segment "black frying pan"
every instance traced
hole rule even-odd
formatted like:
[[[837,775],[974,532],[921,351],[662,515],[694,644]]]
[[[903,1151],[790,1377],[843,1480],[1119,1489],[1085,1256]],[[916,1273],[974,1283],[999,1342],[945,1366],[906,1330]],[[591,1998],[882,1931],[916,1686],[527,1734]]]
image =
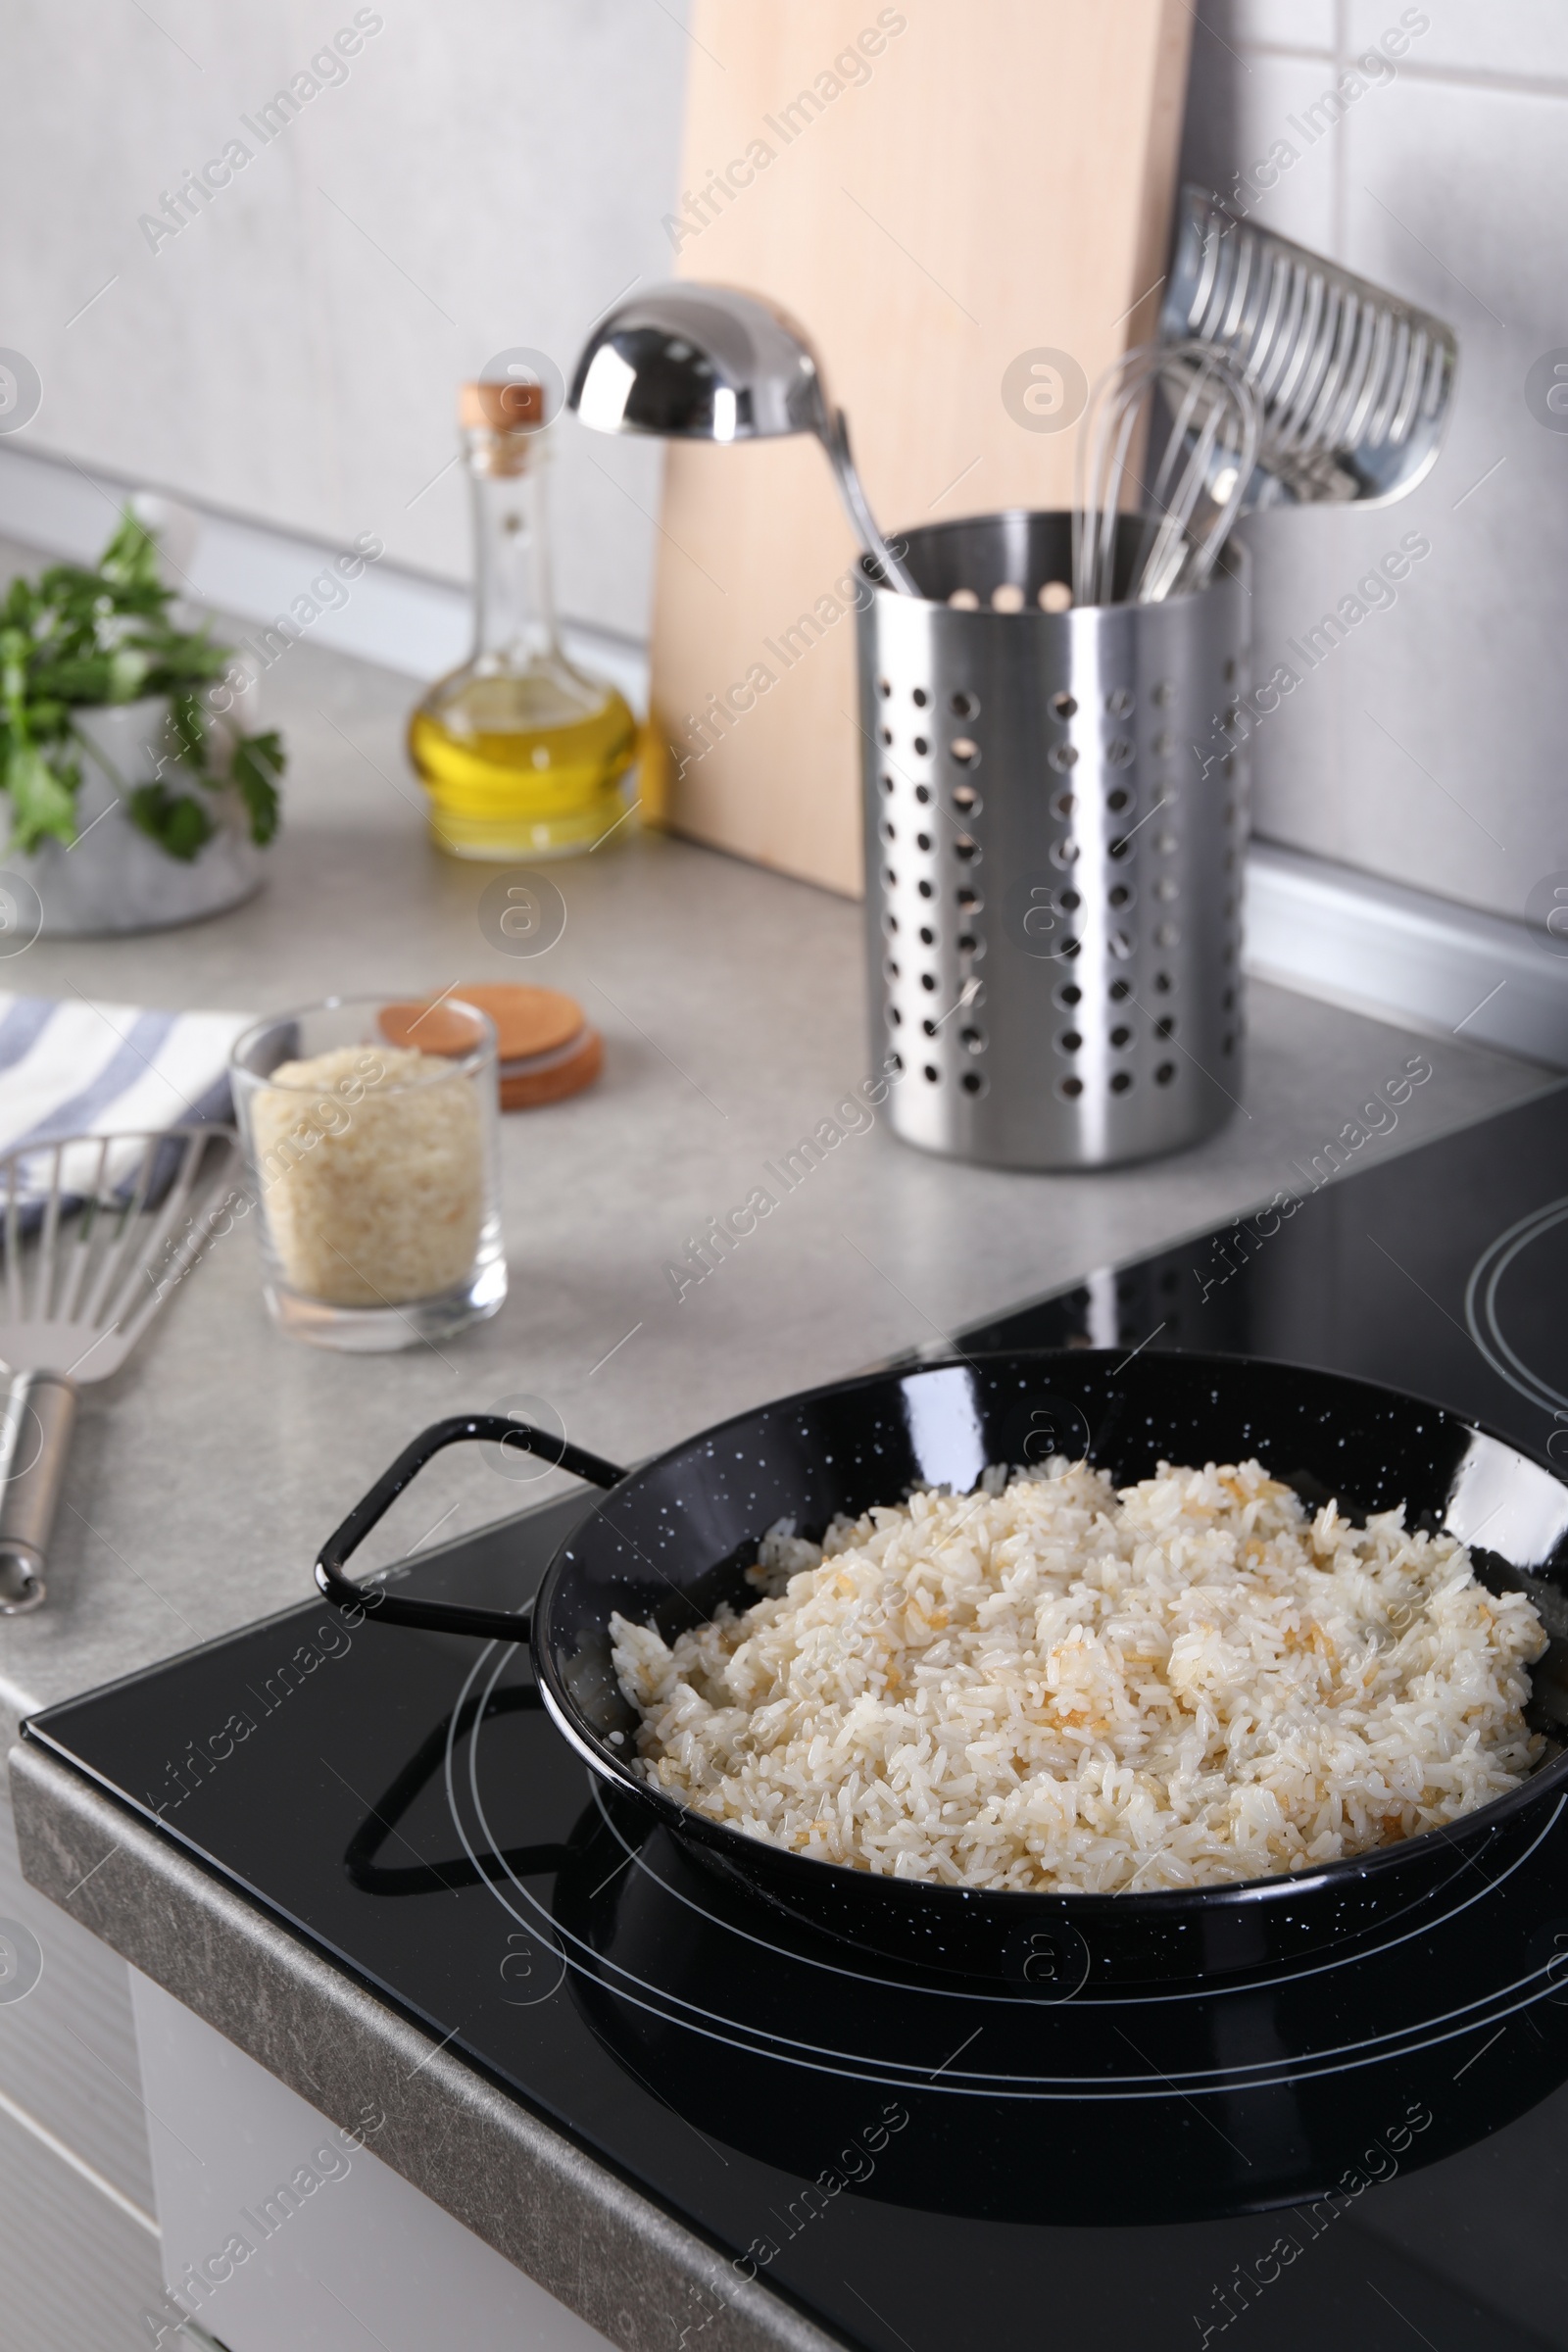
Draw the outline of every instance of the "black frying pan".
[[[340,1608],[383,1622],[528,1642],[545,1708],[590,1767],[662,1821],[709,1866],[797,1918],[872,1950],[939,1969],[1006,1980],[1045,1997],[1260,1968],[1382,1933],[1396,1918],[1412,1928],[1478,1865],[1491,1877],[1529,1847],[1568,1787],[1568,1754],[1555,1740],[1529,1782],[1451,1825],[1350,1861],[1233,1886],[1116,1895],[997,1892],[888,1878],[791,1854],[687,1810],[631,1771],[636,1720],[612,1668],[607,1625],[614,1610],[672,1639],[726,1599],[745,1607],[757,1596],[742,1578],[764,1529],[785,1514],[815,1539],[834,1516],[901,1500],[919,1482],[969,1490],[986,1464],[1083,1454],[1122,1485],[1153,1473],[1156,1463],[1257,1458],[1315,1505],[1332,1495],[1357,1516],[1404,1502],[1412,1522],[1469,1543],[1479,1576],[1494,1589],[1526,1590],[1541,1608],[1553,1646],[1534,1670],[1533,1724],[1556,1734],[1568,1711],[1568,1485],[1506,1441],[1430,1403],[1341,1375],[1244,1358],[1067,1350],[1004,1354],[875,1374],[819,1388],[739,1415],[627,1473],[563,1441],[498,1415],[456,1416],[416,1438],[331,1537],[317,1563],[318,1586]],[[502,1441],[542,1456],[607,1491],[549,1566],[532,1606],[508,1613],[417,1599],[347,1579],[343,1563],[434,1453],[460,1440]]]

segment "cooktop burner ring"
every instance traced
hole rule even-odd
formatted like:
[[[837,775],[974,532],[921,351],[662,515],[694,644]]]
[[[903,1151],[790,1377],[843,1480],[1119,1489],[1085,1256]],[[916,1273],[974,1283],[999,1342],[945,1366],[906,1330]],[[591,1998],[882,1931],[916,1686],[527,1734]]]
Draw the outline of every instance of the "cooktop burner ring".
[[[1549,1959],[1524,1977],[1494,1988],[1455,2009],[1409,2023],[1388,2033],[1307,2053],[1305,2063],[1288,2073],[1260,2073],[1261,2068],[1273,2065],[1275,2061],[1236,2062],[1216,2069],[1177,2069],[1166,2075],[1146,2058],[1145,2062],[1176,2095],[1187,2095],[1179,2086],[1192,2084],[1209,2090],[1257,2088],[1348,2071],[1397,2056],[1408,2056],[1480,2030],[1484,2026],[1512,2016],[1542,2000],[1550,1999],[1561,2005],[1568,1999],[1563,1990],[1563,1978],[1552,1974],[1554,1962]],[[1136,2097],[1163,2095],[1155,2089],[1123,2089],[1108,2086],[1105,2077],[1022,2077],[976,2073],[969,2071],[968,2084],[977,2091],[996,2089],[997,2095],[1013,2097],[1108,2096]],[[643,1992],[655,1996],[652,2001],[637,2000],[637,1996],[618,1987],[606,1987],[665,2017],[668,2021],[702,2033],[706,2031],[693,2021],[698,2015],[712,2019],[713,2012],[701,2010],[667,1988],[650,1984],[645,1979],[630,1979]],[[1254,1982],[1239,1986],[1226,1982],[1187,1994],[1149,1993],[1094,2006],[1107,2012],[1114,2028],[1115,2013],[1158,2005],[1172,1998],[1214,1998],[1238,1990],[1257,1993],[1260,1985]],[[606,1827],[629,1859],[668,1896],[691,1907],[688,1898],[669,1886],[636,1849],[627,1846],[616,1826],[605,1812],[600,1790],[596,1787],[592,1791]],[[810,2063],[791,2057],[790,2047],[760,2029],[742,2026],[737,2046],[786,2058],[789,2062]],[[1526,1855],[1518,1858],[1503,1877],[1509,1876],[1532,1856],[1560,1818],[1568,1800],[1564,1798]],[[1015,2014],[1021,2005],[1030,2012],[1033,2005],[977,1990],[972,1999],[984,2003],[999,2001]],[[1319,1966],[1289,1974],[1271,1976],[1265,1981],[1270,1987],[1296,1982],[1298,1977],[1322,1973]],[[1500,2011],[1490,2006],[1544,1979],[1540,1991],[1529,1993]],[[900,1984],[892,1980],[879,1980],[900,1993],[947,1989],[916,1984]],[[785,1951],[781,1955],[793,1965],[828,1966],[808,1955]],[[1424,2039],[1410,2041],[1405,2036],[1437,2024],[1450,2027],[1448,2033],[1427,2034]],[[757,1942],[732,1922],[702,1914],[718,1927]],[[1344,1962],[1322,1964],[1330,1966],[1346,1965],[1357,1957],[1380,1958],[1391,1946],[1379,1945],[1372,1954],[1348,1954]],[[629,1977],[629,1973],[603,1955],[595,1955],[601,1968],[610,1968],[619,1977]],[[964,2087],[956,2077],[953,2085],[921,2082],[915,2087]],[[1457,1910],[1471,1907],[1466,1903],[1431,1926],[1440,1927],[1458,1914]],[[1019,2082],[1030,2087],[1003,2091],[1000,2084]],[[724,2021],[733,2031],[712,2038],[735,2040],[733,2021]],[[1048,2009],[1066,2008],[1069,2002],[1041,2004]],[[861,2064],[887,2065],[893,2062],[862,2059]],[[1048,2084],[1068,2084],[1068,2089],[1035,2087]],[[1502,1884],[1501,1878],[1482,1892],[1491,1891]],[[581,1973],[604,1982],[592,1969]],[[1356,2057],[1358,2051],[1374,2052],[1372,2057]],[[1408,1940],[1408,1936],[1394,1939],[1396,1944]],[[964,1992],[947,1997],[969,1998]],[[1416,1929],[1410,1934],[1424,1934],[1427,1929]],[[951,2059],[942,2071],[951,2071]],[[1321,2063],[1332,2058],[1340,2064]],[[1452,2024],[1456,2018],[1467,2022]]]
[[[1558,1425],[1547,1445],[1548,1453],[1559,1437],[1568,1437],[1568,1395],[1553,1388],[1517,1353],[1502,1332],[1496,1298],[1502,1278],[1523,1251],[1568,1218],[1568,1197],[1540,1206],[1495,1237],[1472,1267],[1465,1289],[1465,1319],[1471,1335],[1491,1368],[1521,1396],[1550,1414]]]
[[[562,1925],[514,1873],[489,1825],[479,1785],[479,1745],[491,1695],[517,1652],[506,1643],[487,1643],[473,1662],[450,1716],[445,1769],[447,1804],[470,1864],[525,1936],[538,1939],[562,1964],[548,1989],[528,1994],[528,2004],[551,1997],[571,1971],[600,1992],[735,2052],[789,2064],[838,2080],[962,2096],[1047,2102],[1077,2099],[1149,2100],[1258,2091],[1383,2065],[1505,2023],[1544,1999],[1563,2005],[1566,1997],[1550,1958],[1525,1976],[1435,2016],[1403,2021],[1390,2031],[1312,2051],[1203,2068],[1160,2069],[1113,2021],[1174,1998],[1215,1998],[1220,1991],[1259,1991],[1257,1983],[1218,1985],[1184,1993],[1154,1992],[1093,2005],[1145,2066],[1145,2076],[985,2073],[954,2064],[966,2047],[932,2065],[807,2041],[717,2013],[633,1972]],[[769,1942],[673,1889],[611,1818],[595,1775],[584,1778],[602,1824],[625,1857],[621,1866],[637,1869],[661,1891],[720,1930],[758,1945],[792,1968],[804,1964],[866,1982],[865,1976]],[[466,1778],[469,1797],[493,1869],[482,1866],[457,1803],[453,1770],[457,1731],[467,1700],[495,1652],[469,1735]],[[902,1999],[926,1990],[1034,2018],[1068,2003],[1033,2003],[1011,1996],[880,1978],[874,1981]],[[1415,1935],[1430,1935],[1483,1899],[1480,1894],[1382,1946],[1266,1979],[1271,1989],[1360,1958],[1375,1961]],[[1568,1808],[1565,1795],[1532,1843],[1482,1894],[1496,1892],[1537,1851]],[[526,1919],[496,1881],[498,1867],[534,1918]],[[1539,1990],[1509,1999],[1542,1979]]]
[[[562,1933],[514,1874],[486,1822],[476,1783],[477,1736],[496,1686],[507,1664],[516,1656],[507,1643],[490,1642],[480,1650],[465,1680],[449,1719],[444,1763],[444,1785],[449,1812],[469,1862],[480,1880],[526,1936],[537,1939],[562,1962],[560,1973],[545,1991],[530,1995],[526,2003],[514,2002],[509,2005],[533,2005],[553,1996],[564,1981],[570,1957],[550,1939]],[[471,1798],[491,1856],[531,1908],[539,1912],[549,1933],[541,1936],[539,1929],[524,1920],[501,1890],[491,1871],[485,1869],[471,1843],[455,1793],[453,1780],[454,1751],[466,1701],[487,1659],[497,1650],[502,1653],[486,1687],[469,1736],[467,1764]]]

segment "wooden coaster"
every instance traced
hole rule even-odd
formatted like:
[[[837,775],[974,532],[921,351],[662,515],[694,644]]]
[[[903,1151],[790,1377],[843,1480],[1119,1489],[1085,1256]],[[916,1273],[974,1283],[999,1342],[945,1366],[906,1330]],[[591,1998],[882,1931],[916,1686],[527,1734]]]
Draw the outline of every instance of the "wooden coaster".
[[[598,1032],[584,1023],[576,1038],[555,1053],[514,1060],[501,1066],[500,1100],[503,1110],[529,1108],[562,1099],[587,1087],[598,1077],[603,1065],[603,1040]]]
[[[379,1024],[390,1045],[412,1046],[430,1054],[460,1054],[468,1049],[471,1028],[454,1008],[454,1000],[489,1015],[497,1030],[501,1107],[505,1110],[531,1107],[565,1098],[594,1082],[603,1067],[603,1044],[600,1035],[586,1022],[581,1006],[565,993],[522,984],[479,983],[461,984],[435,1004],[412,1003],[383,1007]]]

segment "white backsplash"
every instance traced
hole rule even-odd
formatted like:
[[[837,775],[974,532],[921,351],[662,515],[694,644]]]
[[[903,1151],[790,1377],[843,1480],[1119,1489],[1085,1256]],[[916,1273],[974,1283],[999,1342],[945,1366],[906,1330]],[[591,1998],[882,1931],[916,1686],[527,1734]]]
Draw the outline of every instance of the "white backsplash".
[[[1410,9],[1394,0],[1206,0],[1194,47],[1184,171],[1222,192],[1273,150],[1275,178],[1251,206],[1255,218],[1448,319],[1460,337],[1458,388],[1446,448],[1429,480],[1394,509],[1273,514],[1246,526],[1255,552],[1254,670],[1292,662],[1303,681],[1256,742],[1256,830],[1267,839],[1517,919],[1540,879],[1568,865],[1568,796],[1562,788],[1562,679],[1568,625],[1568,433],[1547,429],[1525,405],[1531,364],[1568,341],[1568,12],[1545,1],[1430,0]],[[1287,649],[1412,529],[1431,541],[1392,607],[1374,611],[1310,673]],[[1408,37],[1402,58],[1374,67],[1333,124],[1323,95],[1390,31]]]
[[[671,254],[660,223],[674,185],[687,46],[681,0],[445,0],[438,8],[392,0],[357,10],[353,0],[162,0],[157,10],[22,8],[8,23],[4,186],[30,225],[0,254],[0,341],[23,352],[42,377],[43,405],[14,445],[80,461],[322,540],[377,531],[393,562],[458,579],[469,570],[465,485],[456,466],[455,386],[507,347],[540,347],[567,370],[591,321],[636,275],[667,275]],[[659,454],[650,444],[593,441],[570,426],[561,433],[556,487],[560,599],[564,610],[640,635],[646,627]],[[237,139],[252,154],[175,236],[138,225],[182,179]],[[261,110],[358,23],[361,47],[265,146]]]
[[[266,146],[244,124],[357,18],[342,0],[325,16],[298,0],[166,0],[157,12],[99,11],[87,72],[69,12],[24,9],[10,29],[6,177],[29,223],[0,254],[0,317],[43,380],[39,414],[10,444],[149,481],[319,541],[377,531],[391,563],[453,581],[467,575],[467,526],[451,418],[455,382],[509,345],[536,345],[567,368],[590,322],[633,278],[667,275],[673,259],[661,222],[674,190],[687,46],[682,0],[460,0],[436,10],[384,0],[335,85],[321,88]],[[1528,368],[1568,339],[1568,19],[1560,0],[1204,0],[1195,42],[1184,170],[1225,192],[1238,170],[1276,156],[1255,216],[1452,320],[1461,341],[1458,390],[1447,445],[1430,480],[1395,511],[1274,514],[1247,526],[1257,558],[1255,647],[1262,675],[1409,530],[1432,543],[1398,593],[1303,680],[1257,743],[1257,830],[1273,841],[1514,918],[1541,878],[1568,868],[1568,798],[1559,787],[1561,672],[1568,620],[1568,437],[1538,422],[1524,401]],[[559,599],[568,614],[638,635],[646,628],[659,476],[655,446],[587,436],[569,422],[558,438]],[[193,220],[152,249],[139,218],[234,136],[255,152]],[[1358,55],[1402,31],[1407,43],[1330,125],[1326,99]]]

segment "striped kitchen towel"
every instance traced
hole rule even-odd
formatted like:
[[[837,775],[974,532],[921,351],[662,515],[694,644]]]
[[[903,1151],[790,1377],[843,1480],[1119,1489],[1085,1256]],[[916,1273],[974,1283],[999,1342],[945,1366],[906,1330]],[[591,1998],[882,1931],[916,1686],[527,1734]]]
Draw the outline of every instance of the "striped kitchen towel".
[[[0,993],[0,1153],[68,1137],[163,1130],[177,1124],[224,1119],[229,1115],[228,1057],[233,1041],[250,1023],[250,1014],[207,1011],[161,1011],[74,997],[62,1001]],[[51,1181],[51,1154],[27,1164],[24,1199]],[[124,1153],[127,1169],[138,1155]]]

